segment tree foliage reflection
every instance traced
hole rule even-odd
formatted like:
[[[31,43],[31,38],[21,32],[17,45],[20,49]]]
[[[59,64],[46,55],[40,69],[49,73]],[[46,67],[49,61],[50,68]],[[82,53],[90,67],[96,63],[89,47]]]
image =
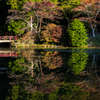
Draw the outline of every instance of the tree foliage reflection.
[[[43,64],[44,67],[48,67],[50,69],[56,69],[57,67],[61,67],[62,65],[62,61],[63,63],[61,55],[57,52],[55,51],[56,52],[50,51],[49,51],[45,53],[44,51],[44,55],[45,55],[42,60]]]
[[[40,92],[29,93],[26,91],[25,90],[23,86],[19,85],[13,85],[11,89],[8,90],[8,93],[5,100],[87,100],[88,96],[90,95],[89,92],[83,91],[82,90],[80,87],[73,85],[69,83],[63,83],[59,89],[57,89],[54,91],[50,93],[46,93]]]
[[[36,83],[38,81],[39,77],[40,76],[42,72],[40,67],[42,67],[38,64],[40,64],[39,60],[35,59],[37,60],[35,61],[31,58],[29,59],[32,59],[28,61],[27,59],[23,58],[19,58],[15,60],[11,62],[10,61],[8,65],[10,69],[8,72],[8,77],[14,80],[14,84],[18,84],[23,83],[27,84],[28,83]],[[12,81],[11,84],[13,84]]]
[[[87,63],[88,57],[88,55],[84,52],[72,52],[72,53],[69,59],[68,65],[70,66],[70,70],[76,74],[78,74],[85,69]]]

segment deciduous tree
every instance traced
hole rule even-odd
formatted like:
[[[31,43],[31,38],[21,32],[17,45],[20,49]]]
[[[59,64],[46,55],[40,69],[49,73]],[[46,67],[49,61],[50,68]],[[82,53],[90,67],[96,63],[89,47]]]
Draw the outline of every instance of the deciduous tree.
[[[44,26],[44,28],[45,30],[41,32],[41,41],[45,41],[47,43],[54,43],[52,42],[57,43],[61,43],[62,42],[62,38],[64,35],[65,33],[66,35],[66,27],[64,26],[58,25],[52,23],[50,24],[46,25],[48,26]]]
[[[10,5],[11,6],[11,10],[12,9],[22,10],[23,4],[24,4],[29,1],[36,2],[36,1],[39,2],[43,0],[7,0],[7,5]]]
[[[92,1],[88,0],[83,0],[85,1],[82,1],[80,5],[72,10],[75,11],[80,11],[87,15],[87,17],[82,17],[78,18],[82,21],[85,21],[89,23],[90,23],[90,25],[92,29],[93,38],[94,36],[95,38],[95,33],[94,32],[98,23],[100,23],[98,20],[97,22],[97,17],[100,12],[100,0],[90,0]]]
[[[10,10],[8,11],[12,14],[9,16],[8,17],[8,21],[10,22],[12,20],[22,20],[26,22],[30,27],[31,28],[31,32],[34,31],[35,33],[39,33],[41,32],[41,28],[43,21],[43,19],[49,19],[54,21],[56,19],[61,18],[62,12],[61,14],[61,10],[60,8],[55,5],[57,4],[52,3],[49,1],[43,1],[39,2],[28,2],[24,4],[23,9],[22,11],[18,10]]]
[[[80,3],[81,0],[59,0],[60,5],[63,11],[63,13],[66,20],[67,18],[67,21],[66,21],[68,25],[68,27],[73,14],[71,10],[73,8],[77,7]]]

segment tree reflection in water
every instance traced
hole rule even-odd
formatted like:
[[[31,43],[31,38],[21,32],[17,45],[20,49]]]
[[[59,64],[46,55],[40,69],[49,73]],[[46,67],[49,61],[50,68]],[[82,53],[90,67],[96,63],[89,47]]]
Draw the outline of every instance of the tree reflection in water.
[[[88,64],[89,58],[90,60],[89,55],[88,56],[85,52],[81,51],[82,52],[72,52],[72,53],[69,58],[69,63],[68,61],[69,69],[70,71],[74,72],[73,75],[77,77],[76,78],[77,81],[72,84],[74,84],[79,86],[82,87],[83,90],[86,91],[90,91],[92,93],[100,93],[99,90],[100,92],[100,79],[97,73],[99,72],[100,68],[98,70],[96,62],[95,59],[96,61],[96,57],[97,56],[93,55],[92,59],[91,63],[92,61],[91,65]],[[91,97],[93,97],[92,95]],[[77,75],[74,75],[75,74]]]
[[[55,69],[59,67],[62,67],[62,63],[63,63],[61,55],[56,51],[55,52],[51,51],[47,51],[49,52],[43,52],[41,53],[45,56],[42,58],[43,65],[44,67],[48,67],[50,69]]]
[[[83,76],[87,78],[81,82],[75,83],[78,85],[82,87],[83,87],[83,88],[86,92],[87,90],[91,92],[99,92],[100,90],[100,79],[97,73],[99,72],[100,68],[98,70],[97,66],[96,61],[95,62],[96,57],[97,56],[93,55],[92,63],[91,63],[90,67],[87,68],[87,71],[84,71],[80,73],[80,76]]]
[[[70,56],[68,64],[70,68],[68,68],[76,74],[78,74],[86,68],[87,61],[88,59],[88,55],[86,53],[82,52],[72,52],[71,56]]]
[[[18,58],[17,58],[9,62],[9,66],[10,70],[8,70],[8,73],[10,80],[11,89],[9,89],[8,96],[5,97],[7,98],[11,98],[6,100],[13,100],[12,98],[16,99],[14,100],[20,99],[31,100],[52,100],[53,98],[56,100],[75,100],[76,97],[76,100],[86,100],[90,98],[97,98],[97,100],[99,100],[98,97],[94,94],[92,97],[91,95],[92,91],[94,93],[98,92],[99,94],[99,91],[96,91],[96,90],[100,84],[99,83],[99,77],[97,80],[96,76],[97,77],[96,71],[97,73],[97,65],[95,60],[97,56],[93,56],[94,60],[93,58],[90,68],[88,65],[89,65],[87,61],[89,61],[89,55],[88,55],[84,52],[74,52],[67,54],[69,53],[62,53],[55,51],[47,51],[49,52],[43,51],[39,52],[35,50],[31,50],[33,51],[21,51],[19,54]],[[94,68],[95,65],[95,70]],[[79,86],[74,86],[77,85]],[[85,92],[88,91],[90,92]],[[69,56],[70,54],[70,58]],[[66,59],[67,57],[67,61]]]
[[[17,82],[17,84],[20,83],[26,83],[30,81],[31,83],[31,81],[35,83],[35,81],[36,83],[41,75],[43,76],[41,62],[39,55],[37,56],[34,55],[34,50],[30,52],[22,51],[21,54],[22,57],[20,58],[18,58],[14,61],[9,62],[9,65],[10,71],[8,71],[8,73],[9,77],[14,79],[16,85]]]
[[[47,52],[43,51],[38,54],[36,51],[32,51],[28,52],[26,51],[22,51],[17,55],[22,57],[20,58],[19,56],[16,60],[12,61],[9,62],[9,66],[10,70],[8,71],[9,79],[10,77],[13,81],[10,82],[10,84],[22,84],[20,83],[27,84],[32,84],[28,87],[25,88],[30,91],[32,90],[33,91],[32,89],[28,89],[33,85],[35,85],[34,88],[35,88],[34,90],[41,87],[45,81],[49,81],[48,82],[54,79],[58,79],[54,77],[57,75],[53,75],[55,72],[51,74],[52,73],[47,73],[46,70],[47,72],[46,67],[49,70],[54,70],[54,69],[62,67],[62,59],[58,52],[54,51],[56,52]],[[48,91],[51,91],[56,88],[49,89],[48,87]],[[44,89],[41,90],[45,91],[45,87]]]

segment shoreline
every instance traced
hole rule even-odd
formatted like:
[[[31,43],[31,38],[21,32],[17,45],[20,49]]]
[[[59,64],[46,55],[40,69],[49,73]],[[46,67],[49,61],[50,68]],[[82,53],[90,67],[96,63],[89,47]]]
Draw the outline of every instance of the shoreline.
[[[71,48],[75,49],[80,48],[85,48],[83,49],[88,48],[88,49],[95,48],[100,49],[100,44],[99,46],[97,45],[94,46],[93,44],[93,46],[89,45],[90,46],[77,47],[70,47],[66,46],[65,48],[65,46],[51,45],[42,45],[44,44],[41,45],[37,44],[39,45],[34,44],[36,45],[24,44],[22,45],[15,45],[11,47],[16,48],[21,48],[25,49],[30,48],[28,49],[34,48],[32,49],[37,48],[39,48],[44,49],[42,48],[55,49],[73,49]]]

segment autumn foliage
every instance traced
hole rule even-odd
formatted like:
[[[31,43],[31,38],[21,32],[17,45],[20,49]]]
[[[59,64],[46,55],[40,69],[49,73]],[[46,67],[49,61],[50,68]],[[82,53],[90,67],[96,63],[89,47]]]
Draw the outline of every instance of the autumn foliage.
[[[92,31],[93,37],[95,37],[94,31],[95,31],[97,24],[100,24],[100,21],[97,21],[97,16],[99,15],[100,11],[100,0],[85,0],[81,1],[81,4],[77,7],[71,10],[73,11],[77,11],[82,12],[87,16],[81,17],[78,19],[81,21],[85,21],[89,23],[91,27]]]
[[[41,36],[41,41],[43,41],[47,43],[53,43],[53,42],[57,43],[61,43],[62,38],[63,36],[66,32],[66,27],[64,26],[58,25],[51,23],[52,24],[48,24],[48,26],[44,26],[44,31],[42,31]]]
[[[13,10],[9,10],[7,11],[11,14],[7,17],[7,23],[10,23],[13,19],[14,21],[19,20],[23,21],[23,23],[26,23],[27,27],[28,28],[24,30],[23,28],[24,31],[31,29],[31,32],[33,32],[39,35],[37,36],[39,36],[41,31],[41,27],[45,24],[46,24],[46,22],[47,20],[52,21],[56,21],[58,19],[62,19],[62,10],[55,4],[49,1],[34,2],[28,1],[30,2],[26,2],[23,6],[23,9],[21,10],[15,10],[11,9]]]
[[[45,55],[42,60],[42,66],[45,67],[49,68],[50,69],[55,69],[61,67],[62,67],[63,61],[61,56],[58,52],[54,51],[56,52],[49,51],[45,53]]]
[[[36,3],[29,1],[31,2],[27,2],[24,6],[23,8],[27,11],[34,11],[35,16],[38,16],[40,18],[49,18],[53,20],[55,19],[55,16],[57,18],[61,16],[63,14],[60,12],[58,12],[62,10],[60,8],[56,6],[56,4],[49,2],[51,1],[47,1],[35,2]]]

